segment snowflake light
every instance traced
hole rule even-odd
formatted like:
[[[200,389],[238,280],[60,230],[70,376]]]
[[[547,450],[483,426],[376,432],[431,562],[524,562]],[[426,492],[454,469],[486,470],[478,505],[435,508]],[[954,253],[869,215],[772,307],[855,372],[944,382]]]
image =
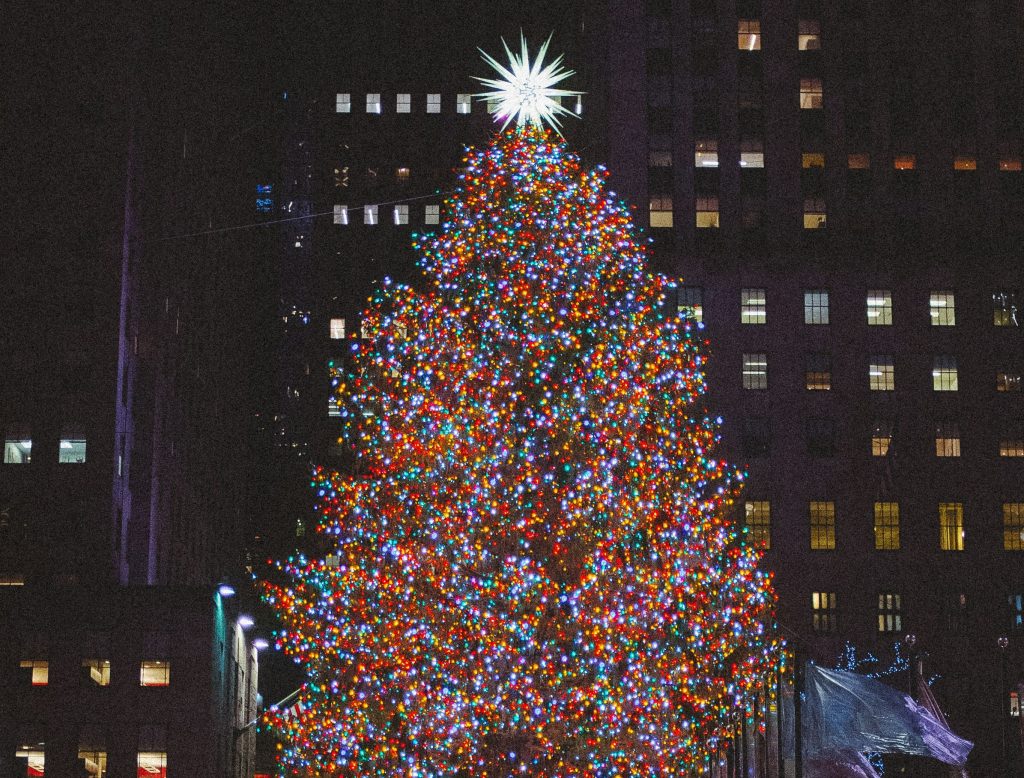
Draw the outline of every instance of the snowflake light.
[[[492,111],[498,120],[504,120],[503,131],[514,118],[518,127],[529,123],[539,128],[547,124],[557,132],[561,130],[558,115],[576,115],[561,105],[560,98],[565,97],[576,97],[584,93],[578,91],[555,88],[556,84],[573,75],[575,71],[562,69],[563,54],[545,66],[544,60],[551,37],[546,40],[539,50],[535,61],[531,65],[526,39],[521,33],[521,52],[517,57],[501,39],[510,64],[507,68],[481,49],[483,59],[497,71],[501,79],[474,78],[494,91],[478,93],[473,96],[496,101],[496,106]]]

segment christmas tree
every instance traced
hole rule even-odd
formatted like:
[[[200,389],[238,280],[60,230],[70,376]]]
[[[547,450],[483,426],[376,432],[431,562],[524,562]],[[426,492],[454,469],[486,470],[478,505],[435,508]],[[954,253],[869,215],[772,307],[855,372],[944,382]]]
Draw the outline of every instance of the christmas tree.
[[[264,584],[264,596],[281,617],[278,645],[303,664],[309,676],[298,706],[271,721],[288,736],[280,757],[287,774],[362,776],[674,776],[700,770],[731,736],[731,728],[777,662],[773,593],[752,549],[729,516],[743,476],[714,457],[719,421],[703,412],[704,348],[698,323],[665,309],[669,281],[649,273],[627,209],[606,191],[604,170],[585,171],[556,135],[530,123],[498,134],[487,149],[470,152],[439,232],[416,238],[426,280],[424,292],[387,281],[370,302],[363,327],[372,337],[354,343],[337,391],[355,464],[350,473],[314,472],[321,526],[334,551],[323,560],[299,558],[278,565],[284,582]]]

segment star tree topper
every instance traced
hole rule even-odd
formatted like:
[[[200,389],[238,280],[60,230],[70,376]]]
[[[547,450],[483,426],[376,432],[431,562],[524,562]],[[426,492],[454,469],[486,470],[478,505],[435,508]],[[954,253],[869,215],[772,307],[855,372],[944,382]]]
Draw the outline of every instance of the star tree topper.
[[[561,97],[576,97],[584,94],[579,91],[555,88],[556,84],[573,75],[575,71],[562,69],[563,54],[559,56],[548,65],[544,66],[544,59],[551,39],[550,35],[540,48],[535,61],[531,65],[526,39],[521,33],[521,51],[518,56],[512,53],[503,38],[502,42],[510,64],[506,67],[481,49],[482,58],[498,72],[500,79],[473,77],[486,86],[492,87],[493,91],[478,93],[473,96],[496,101],[496,106],[492,111],[498,121],[503,120],[503,130],[515,119],[518,127],[529,123],[541,128],[546,124],[561,135],[558,115],[576,115],[561,105]]]

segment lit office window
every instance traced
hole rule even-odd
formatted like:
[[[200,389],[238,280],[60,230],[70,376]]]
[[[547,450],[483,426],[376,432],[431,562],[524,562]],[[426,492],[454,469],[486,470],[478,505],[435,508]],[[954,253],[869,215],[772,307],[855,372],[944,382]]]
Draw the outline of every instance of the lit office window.
[[[761,390],[767,389],[768,378],[767,369],[767,358],[765,353],[743,353],[742,358],[743,371],[742,376],[744,389]]]
[[[1010,628],[1014,631],[1021,631],[1024,627],[1024,594],[1018,593],[1008,595],[1008,601],[1010,621]]]
[[[695,167],[718,167],[719,163],[718,152],[718,143],[716,139],[700,139],[695,142]]]
[[[436,204],[429,204],[425,206],[425,224],[435,225],[439,224],[440,206]]]
[[[833,501],[810,501],[809,506],[810,532],[810,549],[815,550],[834,550],[836,546],[836,528],[835,505]]]
[[[158,776],[161,778],[167,774],[168,761],[166,752],[162,751],[141,751],[137,753],[137,768],[139,776]]]
[[[673,208],[672,197],[669,195],[651,195],[650,200],[650,224],[651,228],[671,228],[673,225]]]
[[[748,530],[748,538],[752,544],[764,549],[770,549],[771,523],[770,501],[746,501],[744,505],[744,522]]]
[[[82,748],[80,747],[78,751],[78,759],[81,764],[82,773],[79,774],[94,778],[107,778],[107,751],[93,748]]]
[[[766,292],[764,288],[743,288],[741,291],[741,323],[746,324],[766,324]]]
[[[996,390],[1000,392],[1021,392],[1021,373],[1017,371],[1000,370],[996,372]]]
[[[950,355],[939,355],[934,357],[932,374],[934,391],[958,391],[958,372],[956,358]]]
[[[459,93],[456,98],[456,112],[459,114],[471,114],[471,95],[469,94]]]
[[[407,93],[398,93],[396,100],[396,113],[405,114],[411,113],[411,94]]]
[[[821,47],[821,41],[820,22],[817,20],[808,20],[802,19],[798,21],[798,49],[802,51],[811,50],[819,50]]]
[[[1017,502],[1002,504],[1003,520],[1003,546],[1005,551],[1024,551],[1024,503]]]
[[[740,147],[740,166],[744,168],[764,168],[764,155],[763,142],[758,139],[747,139],[741,140]]]
[[[698,323],[703,322],[702,287],[692,286],[679,286],[677,292],[677,310],[678,314],[686,316]]]
[[[349,223],[348,218],[348,209],[347,205],[333,205],[333,224],[338,225],[346,225]]]
[[[20,425],[8,428],[4,440],[4,450],[3,463],[8,464],[26,464],[31,462],[32,444],[31,434],[27,426]]]
[[[406,204],[399,204],[394,206],[393,211],[393,219],[395,225],[407,225],[409,222],[409,206]]]
[[[24,660],[20,661],[19,665],[22,670],[26,672],[27,678],[32,686],[44,686],[48,685],[48,681],[49,669],[47,660]]]
[[[870,355],[868,371],[869,379],[869,389],[873,391],[895,391],[895,376],[893,359],[892,355]]]
[[[954,157],[953,166],[954,170],[959,171],[973,171],[977,170],[977,163],[975,155],[957,155]]]
[[[345,339],[345,318],[330,318],[330,339]]]
[[[701,196],[696,198],[696,228],[702,228],[717,229],[719,226],[719,201],[717,196]]]
[[[827,290],[806,290],[804,293],[804,318],[805,324],[818,325],[825,325],[829,323],[829,294]]]
[[[81,665],[84,677],[92,684],[105,687],[110,685],[110,676],[111,664],[110,660],[100,659],[83,659]]]
[[[999,159],[998,168],[1000,172],[1022,172],[1022,159],[1020,155],[1012,154],[1002,154]]]
[[[875,326],[892,325],[892,298],[890,290],[882,290],[876,289],[867,291],[866,304],[867,324]]]
[[[395,169],[395,176],[397,181],[408,181],[410,177],[411,173],[410,168],[405,166],[400,166]]]
[[[994,293],[992,297],[993,301],[993,322],[994,326],[1018,326],[1017,311],[1017,292],[1002,290]]]
[[[87,440],[85,434],[78,428],[65,426],[59,441],[58,460],[59,464],[81,464],[86,462],[87,446]]]
[[[961,503],[939,503],[938,507],[939,529],[939,541],[940,549],[944,551],[964,551],[963,507]]]
[[[1013,458],[1024,457],[1024,429],[1017,423],[1010,422],[1005,424],[1000,436],[999,453],[1001,457],[1009,457]]]
[[[824,168],[825,166],[825,157],[824,153],[818,152],[803,152],[801,156],[801,165],[803,169]]]
[[[426,99],[426,112],[429,114],[436,114],[441,112],[441,94],[427,94]]]
[[[916,155],[912,154],[898,154],[893,156],[893,166],[895,170],[906,171],[914,170],[916,167]]]
[[[759,20],[741,19],[738,22],[738,49],[742,51],[756,51],[761,49],[761,33]]]
[[[960,432],[958,423],[950,420],[941,420],[936,423],[935,445],[937,457],[959,457],[961,449],[960,442]]]
[[[815,632],[822,633],[833,633],[837,631],[837,596],[835,592],[812,592],[812,625]]]
[[[853,170],[863,170],[870,169],[870,154],[861,152],[848,154],[848,169]]]
[[[955,296],[953,292],[947,291],[935,291],[930,294],[929,301],[929,310],[932,326],[955,326]]]
[[[832,366],[830,352],[808,352],[805,357],[805,385],[807,390],[820,391],[827,391],[831,389],[831,380]]]
[[[823,95],[822,80],[819,78],[802,78],[800,81],[800,109],[821,109],[823,106]]]
[[[149,687],[162,687],[169,686],[170,680],[170,661],[145,660],[140,663],[140,686]]]
[[[381,93],[368,93],[366,96],[366,113],[379,114],[382,112],[381,97]]]
[[[877,618],[878,633],[888,633],[902,631],[902,620],[901,595],[897,593],[883,592],[878,595]]]
[[[24,761],[27,771],[21,774],[33,777],[45,776],[45,743],[36,742],[34,743],[23,743],[16,749],[15,754],[16,758]]]
[[[874,541],[876,550],[900,550],[900,526],[899,505],[895,502],[874,502]]]
[[[826,228],[827,218],[825,200],[821,198],[807,198],[804,200],[803,223],[804,229],[822,229]]]
[[[883,457],[888,455],[892,441],[893,425],[891,420],[882,419],[875,421],[872,428],[871,443],[872,456]]]
[[[369,225],[374,225],[378,224],[378,205],[365,205],[363,208],[364,224]]]
[[[336,93],[336,113],[351,113],[351,93]]]

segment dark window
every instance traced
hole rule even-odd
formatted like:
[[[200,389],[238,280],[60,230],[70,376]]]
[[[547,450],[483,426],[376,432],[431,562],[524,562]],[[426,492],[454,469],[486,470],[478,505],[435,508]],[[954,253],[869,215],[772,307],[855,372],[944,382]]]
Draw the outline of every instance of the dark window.
[[[768,419],[763,417],[751,417],[743,420],[742,444],[744,456],[748,458],[755,458],[766,457],[770,454],[771,442],[770,425]]]
[[[834,447],[835,435],[834,424],[831,419],[820,417],[810,417],[806,423],[806,440],[808,454],[813,457],[834,457]]]

